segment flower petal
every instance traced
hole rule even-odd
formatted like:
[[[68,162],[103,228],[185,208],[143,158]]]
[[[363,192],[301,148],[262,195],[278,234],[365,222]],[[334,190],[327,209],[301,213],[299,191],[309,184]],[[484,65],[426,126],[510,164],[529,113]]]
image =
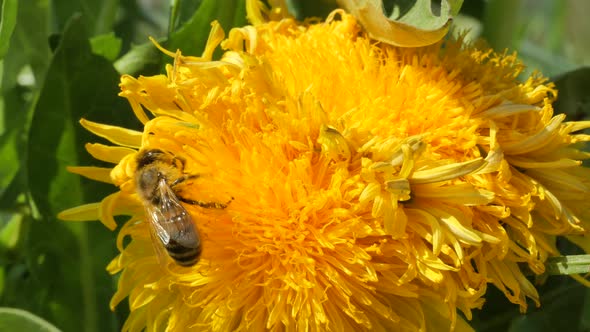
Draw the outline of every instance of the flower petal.
[[[112,178],[111,180],[110,174],[112,170],[111,168],[107,168],[87,166],[68,166],[67,169],[69,172],[81,175],[87,178],[97,181],[108,183],[113,183]]]
[[[100,215],[99,211],[101,203],[89,203],[65,210],[59,213],[57,217],[62,220],[71,221],[94,221],[100,219]]]
[[[478,116],[493,119],[510,116],[532,111],[537,112],[541,111],[541,108],[533,105],[527,104],[520,104],[506,103],[489,109],[476,115]]]
[[[467,225],[463,225],[459,219],[458,220],[459,215],[442,209],[438,209],[430,207],[425,210],[432,214],[445,225],[447,226],[449,230],[461,240],[469,244],[474,245],[480,245],[482,241],[481,237],[474,231],[469,229]]]
[[[552,138],[559,133],[560,126],[565,118],[565,114],[561,114],[552,118],[546,126],[535,134],[527,137],[523,139],[521,138],[508,142],[501,143],[502,148],[506,154],[524,154],[539,150],[549,144]]]
[[[469,206],[486,205],[490,203],[494,200],[495,196],[494,192],[476,188],[470,184],[466,183],[444,186],[440,186],[429,184],[417,185],[413,186],[412,192],[417,197],[436,199],[437,201]]]
[[[143,134],[144,133],[115,126],[96,123],[81,118],[80,123],[83,127],[91,132],[112,142],[119,145],[133,148],[137,148],[141,147],[141,142]]]
[[[486,165],[486,161],[480,158],[463,162],[450,164],[420,171],[415,171],[410,177],[411,184],[419,184],[441,182],[461,177],[462,176],[477,172],[478,170]]]
[[[538,168],[549,168],[553,169],[558,168],[573,167],[581,165],[582,163],[581,161],[569,159],[562,159],[551,161],[541,161],[530,158],[518,157],[512,156],[505,158],[510,164],[517,167],[533,169]]]
[[[87,143],[85,146],[86,150],[96,159],[107,162],[116,164],[120,162],[124,157],[130,154],[136,153],[136,150],[124,147],[118,146],[109,146],[98,143]]]

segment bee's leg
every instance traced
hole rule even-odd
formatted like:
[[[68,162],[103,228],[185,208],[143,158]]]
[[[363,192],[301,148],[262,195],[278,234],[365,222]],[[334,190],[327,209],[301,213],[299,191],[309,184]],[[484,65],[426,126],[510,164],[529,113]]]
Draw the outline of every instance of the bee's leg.
[[[187,174],[183,175],[171,183],[170,186],[172,188],[181,183],[187,180],[194,179],[195,179],[201,176],[198,175],[190,174]]]
[[[197,205],[204,208],[211,209],[225,209],[229,203],[234,199],[232,198],[228,203],[210,202],[205,202],[188,199],[185,198],[177,195],[178,199],[183,202],[189,204],[193,205]]]

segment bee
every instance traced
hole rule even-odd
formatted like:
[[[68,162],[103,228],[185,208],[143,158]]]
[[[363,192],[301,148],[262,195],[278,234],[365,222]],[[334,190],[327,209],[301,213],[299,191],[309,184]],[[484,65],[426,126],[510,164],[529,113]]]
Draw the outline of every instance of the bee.
[[[144,205],[152,239],[158,256],[161,261],[166,258],[161,247],[165,248],[169,256],[180,266],[189,267],[195,265],[199,260],[201,253],[201,239],[192,217],[181,203],[182,202],[207,208],[215,208],[220,209],[225,208],[227,204],[203,202],[183,198],[177,186],[189,179],[197,178],[199,175],[188,175],[183,172],[185,160],[158,149],[147,149],[139,152],[136,158],[137,165],[135,178],[136,190]]]

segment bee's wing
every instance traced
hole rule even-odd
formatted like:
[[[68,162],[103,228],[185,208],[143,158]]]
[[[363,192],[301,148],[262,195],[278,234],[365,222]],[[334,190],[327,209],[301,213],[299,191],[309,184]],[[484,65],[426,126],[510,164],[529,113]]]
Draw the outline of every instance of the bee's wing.
[[[167,254],[164,252],[166,247],[173,238],[174,242],[184,245],[200,245],[200,239],[190,216],[186,210],[181,204],[176,195],[168,185],[165,180],[160,180],[158,185],[159,201],[157,205],[150,205],[146,206],[149,221],[151,225],[150,230],[152,239],[160,243],[155,243],[156,251],[160,261],[166,262]]]
[[[156,206],[146,205],[146,217],[148,221],[151,240],[159,262],[164,268],[168,261],[168,256],[166,252],[164,247],[164,243],[168,243],[170,236],[166,231],[160,224],[163,219],[162,213],[157,210],[159,208]]]
[[[172,219],[180,213],[186,212],[184,208],[180,203],[177,197],[167,184],[165,180],[161,180],[158,184],[159,200],[158,204],[146,204],[146,213],[150,226],[150,233],[156,254],[161,265],[166,266],[169,258],[165,247],[170,241],[171,237],[176,236],[177,230]]]

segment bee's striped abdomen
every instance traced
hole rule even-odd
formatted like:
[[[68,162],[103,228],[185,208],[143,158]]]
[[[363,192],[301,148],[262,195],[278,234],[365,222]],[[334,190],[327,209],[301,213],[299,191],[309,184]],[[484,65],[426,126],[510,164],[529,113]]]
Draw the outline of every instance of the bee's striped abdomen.
[[[172,259],[178,264],[186,267],[191,266],[197,263],[199,259],[201,253],[201,249],[200,245],[196,247],[187,247],[179,243],[173,239],[170,239],[169,243],[164,246]]]

